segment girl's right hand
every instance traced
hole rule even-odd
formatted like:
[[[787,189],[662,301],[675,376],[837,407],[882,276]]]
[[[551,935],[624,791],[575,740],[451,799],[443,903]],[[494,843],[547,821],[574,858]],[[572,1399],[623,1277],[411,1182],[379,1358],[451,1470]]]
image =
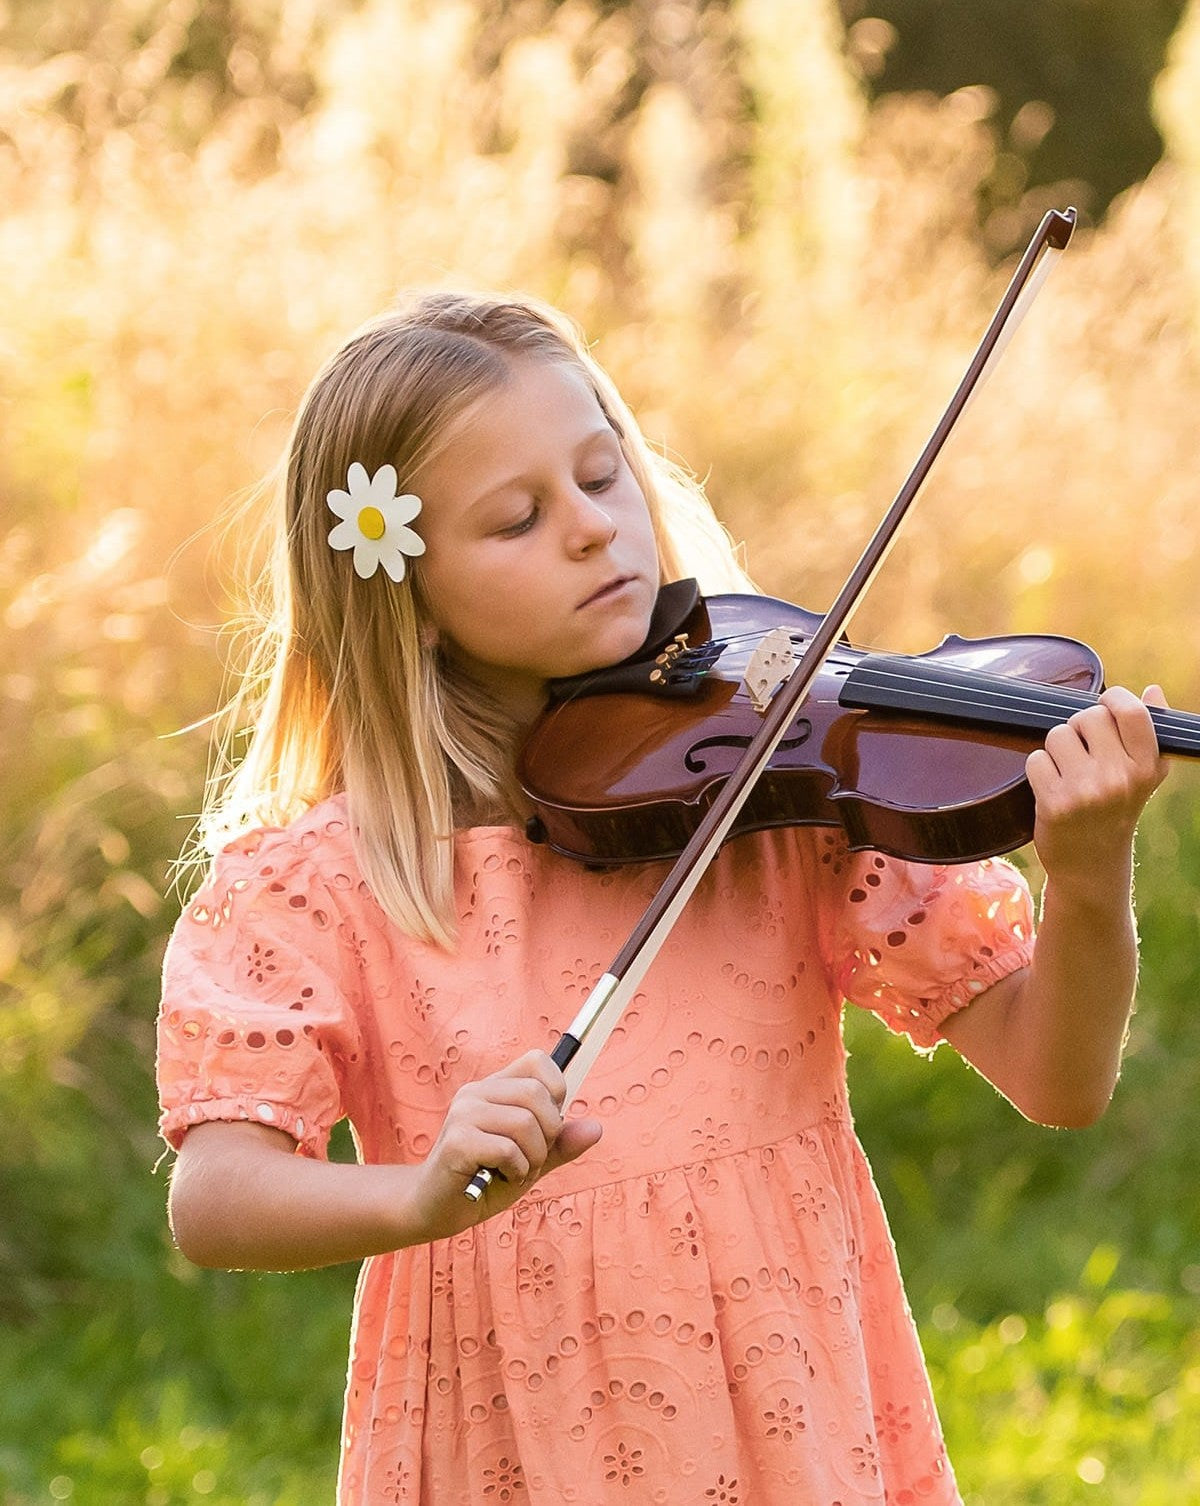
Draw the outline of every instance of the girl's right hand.
[[[544,1051],[531,1051],[489,1077],[464,1085],[455,1095],[433,1149],[416,1172],[408,1217],[428,1230],[427,1239],[442,1238],[461,1231],[511,1206],[545,1174],[577,1158],[601,1139],[602,1127],[596,1120],[564,1120],[562,1110],[567,1087],[561,1071]],[[500,1172],[477,1203],[467,1198],[465,1188],[480,1166]]]

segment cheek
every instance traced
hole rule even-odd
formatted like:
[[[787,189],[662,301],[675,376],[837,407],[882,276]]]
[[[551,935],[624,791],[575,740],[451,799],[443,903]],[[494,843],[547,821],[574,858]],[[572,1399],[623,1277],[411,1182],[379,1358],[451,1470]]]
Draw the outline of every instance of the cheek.
[[[478,616],[481,604],[485,606],[495,587],[496,573],[482,565],[466,550],[439,549],[435,556],[432,545],[423,564],[421,581],[422,593],[430,618],[446,630],[461,622],[465,615],[469,619]]]
[[[656,569],[658,560],[658,547],[653,525],[648,509],[643,502],[633,535],[638,550],[648,563],[653,562]]]
[[[475,657],[486,658],[489,652],[506,651],[536,637],[544,615],[539,609],[538,584],[545,585],[546,571],[511,560],[502,572],[497,563],[481,566],[479,561],[462,561],[448,578],[435,571],[423,584],[429,619],[441,635]]]

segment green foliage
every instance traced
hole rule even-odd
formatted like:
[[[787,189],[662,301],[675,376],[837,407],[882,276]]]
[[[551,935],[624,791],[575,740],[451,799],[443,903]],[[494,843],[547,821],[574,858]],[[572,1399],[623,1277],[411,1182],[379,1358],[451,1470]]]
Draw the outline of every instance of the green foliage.
[[[1117,194],[1146,177],[1164,150],[1150,110],[1150,88],[1164,64],[1167,45],[1185,9],[1186,0],[1091,0],[1086,4],[1022,0],[974,0],[964,6],[942,0],[841,0],[841,9],[851,23],[868,18],[859,36],[860,58],[877,93],[931,89],[942,95],[963,87],[984,85],[996,93],[998,118],[1006,131],[1005,151],[983,194],[983,210],[1006,209],[1025,189],[1064,183],[1083,209],[1099,217]],[[880,19],[895,30],[880,32]]]
[[[253,1506],[315,1506],[332,1498],[352,1272],[269,1279],[202,1274],[181,1269],[160,1240],[158,1272],[121,1285],[90,1281],[86,1298],[62,1303],[35,1326],[13,1334],[0,1359],[0,1499],[10,1506],[55,1499],[85,1502],[145,1502],[147,1506]]]
[[[1200,1497],[1200,1463],[1193,1443],[1200,1429],[1200,1342],[1197,1337],[1198,1304],[1139,1290],[1112,1290],[1091,1267],[1116,1265],[1117,1253],[1102,1246],[1084,1274],[1083,1292],[1051,1301],[1043,1310],[1009,1314],[985,1326],[972,1325],[943,1309],[926,1331],[925,1344],[947,1435],[967,1506],[1081,1506],[1098,1500],[1110,1506],[1171,1506]]]

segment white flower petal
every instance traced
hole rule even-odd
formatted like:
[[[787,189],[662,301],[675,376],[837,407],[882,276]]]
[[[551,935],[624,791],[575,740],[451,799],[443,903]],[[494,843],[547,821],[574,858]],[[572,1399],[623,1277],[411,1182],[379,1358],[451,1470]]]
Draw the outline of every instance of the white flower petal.
[[[404,554],[415,557],[423,555],[426,547],[424,540],[410,528],[402,526],[393,532],[390,528],[387,537],[389,543]]]
[[[390,550],[381,554],[379,562],[389,577],[396,583],[400,583],[404,578],[406,571],[406,563],[404,554],[398,550]]]
[[[373,576],[380,562],[380,554],[373,542],[361,541],[355,545],[353,560],[355,572],[363,579],[368,579]]]
[[[370,492],[371,484],[365,468],[359,461],[351,462],[348,473],[348,484],[351,496],[355,498],[359,506],[365,505],[365,501],[370,499],[359,500],[358,494],[363,491]]]
[[[402,526],[409,521],[409,515],[408,509],[400,505],[402,499],[396,498],[391,498],[378,503],[379,510],[384,517],[389,528]]]
[[[335,515],[344,520],[348,517],[354,505],[353,500],[347,491],[335,489],[327,493],[326,501],[329,508]]]
[[[355,547],[362,542],[362,535],[354,521],[345,519],[334,526],[328,535],[328,543],[334,550],[345,550]]]
[[[395,498],[392,504],[392,510],[389,514],[389,521],[393,516],[395,521],[402,524],[410,523],[420,512],[422,504],[420,498],[412,494],[405,494]]]
[[[371,501],[381,510],[394,499],[396,493],[397,475],[394,465],[387,464],[379,468],[370,482]]]

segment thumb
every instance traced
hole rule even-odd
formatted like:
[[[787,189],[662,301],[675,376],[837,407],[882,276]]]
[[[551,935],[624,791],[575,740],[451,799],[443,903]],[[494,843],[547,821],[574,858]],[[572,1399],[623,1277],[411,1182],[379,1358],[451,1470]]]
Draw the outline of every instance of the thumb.
[[[555,1141],[546,1162],[543,1173],[575,1160],[598,1142],[603,1135],[603,1127],[598,1120],[591,1119],[567,1120]]]
[[[1169,703],[1161,686],[1156,683],[1146,687],[1141,698],[1144,704],[1160,708],[1167,708]]]

